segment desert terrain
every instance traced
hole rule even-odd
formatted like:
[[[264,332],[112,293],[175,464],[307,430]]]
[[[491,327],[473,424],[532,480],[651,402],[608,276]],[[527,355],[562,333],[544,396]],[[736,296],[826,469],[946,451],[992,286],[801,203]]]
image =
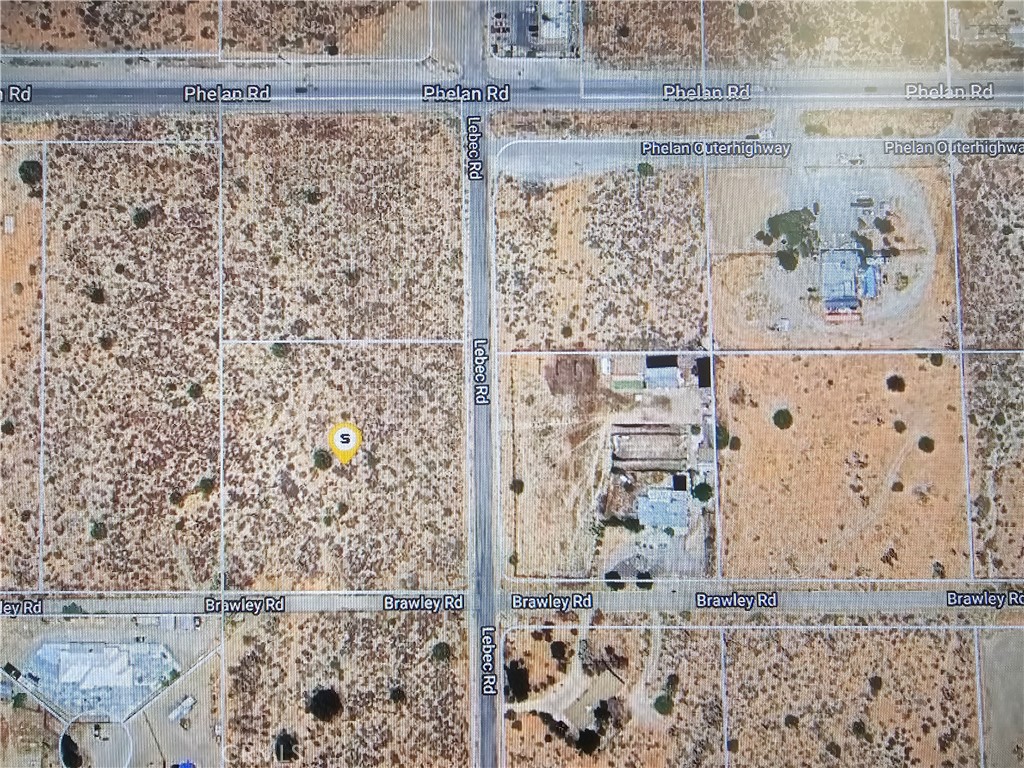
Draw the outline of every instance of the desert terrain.
[[[0,525],[5,543],[0,550],[0,588],[23,589],[36,586],[39,578],[39,387],[40,383],[42,258],[41,239],[43,178],[42,148],[29,145],[0,147],[0,218],[4,227],[0,232],[0,358],[3,362],[0,372]]]
[[[958,364],[953,355],[846,355],[778,356],[720,356],[717,361],[717,412],[719,421],[743,447],[719,452],[726,577],[876,578],[957,578],[969,572],[964,460]],[[760,511],[751,515],[751,502]]]
[[[1024,159],[1016,157],[989,157],[975,156],[964,159],[956,179],[956,191],[963,318],[964,344],[968,349],[1024,349],[1024,303],[1020,298],[1024,293],[1024,199]]]
[[[1024,578],[1024,417],[1019,406],[1023,399],[1024,357],[1018,354],[1000,355],[968,355],[966,359],[966,385],[970,455],[972,510],[975,522],[976,568],[978,577]]]
[[[699,389],[689,372],[693,359],[679,357],[683,381],[678,388],[647,388],[643,383],[643,356],[514,356],[501,358],[501,504],[507,561],[516,576],[558,576],[599,578],[612,569],[629,581],[645,570],[652,577],[700,575],[714,566],[709,540],[713,542],[713,454],[710,431],[710,389]],[[673,488],[673,472],[687,477],[678,523],[641,522],[637,513],[642,497]],[[637,431],[652,432],[648,449]],[[640,455],[649,451],[661,452],[649,462]]]
[[[229,58],[242,58],[254,54],[293,56],[318,56],[367,59],[424,58],[430,51],[430,3],[425,0],[226,0],[223,4],[223,54]]]
[[[605,112],[555,109],[537,111],[521,110],[498,112],[491,117],[488,126],[493,136],[500,138],[518,136],[555,138],[590,138],[620,136],[654,137],[667,136],[741,136],[759,129],[771,122],[774,113],[767,110],[754,110],[711,112],[695,112],[672,109]]]
[[[865,70],[904,68],[938,71],[945,65],[945,25],[942,4],[925,0],[903,0],[864,2],[848,0],[750,0],[741,3],[729,0],[712,0],[705,4],[705,34],[708,68],[847,68]]]
[[[100,140],[208,142],[217,140],[218,125],[216,115],[180,113],[173,116],[148,116],[125,111],[100,117],[80,115],[63,115],[57,118],[34,114],[29,116],[13,114],[9,110],[0,116],[0,139],[7,141],[92,141]]]
[[[497,287],[501,350],[597,350],[692,349],[702,346],[707,330],[706,253],[703,232],[702,180],[697,170],[674,168],[653,171],[647,176],[633,169],[545,182],[528,181],[504,175],[498,181],[496,208]]]
[[[1024,21],[1024,0],[951,0],[948,4],[949,16],[949,45],[951,66],[963,72],[990,71],[1021,72],[1024,68],[1024,46],[1014,45],[1010,35],[1011,29]]]
[[[1011,630],[987,630],[979,633],[979,642],[982,678],[982,721],[984,725],[986,758],[986,765],[1012,767],[1024,764],[1024,731],[1020,728],[1024,718],[1024,666],[1020,663],[1024,655],[1024,630],[1018,628]]]
[[[206,147],[138,145],[61,145],[49,150],[48,195],[45,474],[45,569],[47,586],[60,589],[201,589],[211,584],[216,568],[219,529],[217,363],[217,153]]]
[[[225,458],[226,498],[225,523],[227,584],[230,588],[306,590],[328,589],[439,588],[458,586],[465,580],[466,541],[464,464],[466,431],[462,346],[386,346],[266,345],[230,345],[225,361],[226,454]],[[329,449],[329,432],[335,423],[353,422],[362,430],[363,444],[349,464],[343,466]]]
[[[329,766],[448,766],[469,764],[469,715],[468,642],[461,615],[432,615],[336,613],[271,615],[231,620],[227,630],[227,718],[225,747],[229,765],[263,765],[272,763],[275,743],[283,732],[290,736],[303,764]]]
[[[956,286],[948,170],[940,163],[924,163],[909,167],[893,168],[809,167],[795,172],[769,169],[714,169],[709,176],[709,216],[716,345],[726,349],[948,348],[956,345]],[[862,298],[856,314],[829,316],[823,293],[823,261],[828,248],[853,247],[853,233],[869,246],[862,263],[878,260],[878,296]],[[788,264],[782,262],[779,239],[764,238],[773,218],[793,217],[803,211],[808,218],[807,244],[800,254]],[[857,208],[852,203],[865,198],[871,205]],[[740,199],[757,203],[736,205]]]
[[[532,766],[598,766],[613,768],[632,766],[720,766],[722,762],[722,721],[719,632],[666,629],[609,629],[598,626],[552,627],[512,630],[505,636],[504,663],[506,668],[505,741],[508,768]]]
[[[463,334],[463,270],[459,134],[450,119],[423,116],[355,115],[329,116],[233,115],[225,119],[224,215],[225,219],[225,331],[228,338],[254,339],[299,338],[341,339],[362,338],[461,338]]]
[[[172,53],[217,53],[218,10],[216,0],[51,0],[4,0],[0,20],[0,49],[5,53],[82,53],[149,52]]]
[[[597,0],[584,4],[584,55],[587,60],[601,65],[619,68],[682,67],[699,67],[701,62],[701,3],[697,0],[683,0],[652,2],[645,0]]]
[[[728,745],[732,765],[741,768],[770,765],[875,768],[879,766],[973,766],[980,765],[973,637],[969,631],[899,630],[784,631],[734,630],[726,633],[729,722]]]
[[[952,123],[954,112],[948,109],[908,109],[825,109],[804,111],[800,117],[806,134],[814,136],[847,137],[928,137],[937,135]]]
[[[1024,109],[992,109],[990,110],[976,110],[971,113],[967,129],[968,135],[975,137],[1019,137],[1024,136]]]

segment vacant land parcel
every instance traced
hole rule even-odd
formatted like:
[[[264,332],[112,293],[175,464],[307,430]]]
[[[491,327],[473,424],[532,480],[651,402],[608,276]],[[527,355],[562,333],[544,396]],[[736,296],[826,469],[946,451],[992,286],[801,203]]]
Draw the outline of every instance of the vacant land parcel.
[[[0,215],[3,225],[0,235],[0,358],[4,362],[0,374],[0,526],[5,542],[0,555],[0,588],[26,588],[38,584],[39,407],[42,258],[41,238],[43,170],[41,146],[2,146],[0,150]]]
[[[497,277],[501,350],[588,349],[692,349],[701,346],[707,329],[706,263],[701,175],[696,169],[676,168],[655,171],[647,166],[559,180],[524,179],[503,175],[498,182],[496,209]]]
[[[462,458],[465,454],[465,408],[461,345],[427,346],[347,346],[285,345],[231,345],[225,359],[226,439],[225,471],[227,491],[225,519],[228,586],[238,588],[277,589],[317,589],[446,588],[463,583],[465,570],[465,491]],[[353,422],[362,430],[363,446],[349,464],[341,465],[330,451],[329,432],[339,422]]]
[[[981,632],[979,638],[982,679],[982,720],[985,731],[986,764],[993,766],[1012,766],[1024,763],[1024,733],[1020,726],[1024,719],[1024,666],[1019,662],[1024,656],[1024,630],[1018,628],[1011,630],[990,630]]]
[[[459,138],[454,121],[440,117],[371,115],[322,116],[237,115],[225,119],[225,331],[228,338],[462,338],[463,304]]]
[[[925,578],[965,576],[969,566],[963,445],[958,368],[955,356],[931,355],[825,355],[801,356],[719,356],[716,382],[718,419],[730,436],[730,448],[719,452],[725,553],[724,569],[726,576]],[[758,499],[758,514],[751,514],[751,499]]]
[[[662,66],[699,67],[701,63],[701,3],[697,0],[652,1],[644,0],[598,0],[584,4],[584,52],[587,60],[600,65],[625,68]]]
[[[794,169],[714,169],[709,176],[709,206],[716,343],[726,349],[917,348],[933,349],[956,346],[956,288],[949,175],[946,166],[931,162],[908,167],[861,167],[823,166],[808,158],[805,167]]]
[[[597,626],[574,628],[547,626],[537,629],[514,629],[506,637],[504,656],[506,679],[505,741],[509,768],[546,765],[622,768],[635,765],[711,767],[722,765],[722,717],[719,633],[670,629],[607,629]]]
[[[943,4],[926,0],[902,0],[865,2],[850,0],[751,0],[740,2],[729,0],[712,0],[704,4],[707,66],[719,69],[769,67],[773,68],[806,67],[869,70],[909,68],[938,72],[945,64],[945,29]]]
[[[966,384],[968,411],[972,502],[975,525],[978,576],[994,577],[1024,577],[1024,418],[1020,406],[1024,399],[1024,357],[1018,354],[1001,355],[969,355],[966,359]]]
[[[45,462],[45,561],[47,586],[64,589],[146,589],[197,588],[209,585],[214,575],[220,519],[218,508],[217,301],[217,153],[206,147],[114,145],[52,146],[49,152]]]
[[[226,57],[241,58],[255,54],[294,56],[315,56],[365,59],[422,59],[430,53],[431,2],[423,0],[270,0],[224,0],[223,5],[223,52]]]
[[[162,0],[158,3],[147,0],[4,0],[0,20],[0,50],[4,53],[114,53],[118,52],[203,53],[215,54],[217,46],[218,12],[216,0]]]
[[[302,755],[302,764],[351,766],[416,765],[425,767],[469,764],[468,677],[468,642],[460,614],[385,614],[335,613],[268,615],[229,621],[226,640],[228,653],[226,748],[230,765],[262,765],[289,759],[287,755]]]
[[[735,767],[775,765],[780,755],[786,755],[786,765],[840,765],[850,768],[875,768],[882,765],[971,766],[980,765],[973,638],[970,632],[927,630],[901,631],[895,630],[769,631],[753,629],[727,631],[726,683],[729,707],[728,745]]]
[[[1024,259],[1024,157],[971,157],[964,160],[956,180],[957,209],[963,309],[964,344],[971,349],[1020,349],[1024,347]]]
[[[515,356],[501,359],[501,499],[508,561],[514,574],[525,576],[601,577],[642,580],[670,576],[699,576],[714,566],[710,543],[714,541],[712,488],[714,467],[709,359],[683,355]]]

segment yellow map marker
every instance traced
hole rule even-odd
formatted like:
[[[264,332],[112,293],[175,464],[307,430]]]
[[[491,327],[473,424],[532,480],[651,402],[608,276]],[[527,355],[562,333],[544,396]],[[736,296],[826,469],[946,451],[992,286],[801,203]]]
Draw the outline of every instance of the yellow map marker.
[[[342,464],[348,464],[358,451],[362,442],[362,433],[356,425],[348,422],[342,422],[332,428],[329,435],[329,443],[334,453]]]

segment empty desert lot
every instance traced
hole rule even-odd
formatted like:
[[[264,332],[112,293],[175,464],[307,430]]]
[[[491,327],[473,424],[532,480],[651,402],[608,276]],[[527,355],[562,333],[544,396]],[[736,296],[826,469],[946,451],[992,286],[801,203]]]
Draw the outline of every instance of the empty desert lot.
[[[216,481],[218,476],[217,331],[217,152],[210,147],[115,145],[51,146],[48,165],[47,294],[45,464],[45,565],[47,586],[64,589],[143,589],[200,588],[210,583],[215,571],[220,520]]]
[[[13,224],[13,232],[0,231],[0,358],[3,362],[0,372],[0,526],[5,544],[0,549],[0,588],[25,588],[36,585],[38,577],[39,401],[41,333],[41,241],[43,168],[41,146],[0,146],[0,219]]]
[[[847,768],[876,768],[880,766],[975,766],[980,765],[974,643],[970,631],[900,630],[765,631],[755,629],[727,631],[726,687],[728,692],[730,764],[739,768],[770,766],[843,766]]]
[[[463,326],[463,276],[459,136],[455,118],[417,115],[366,115],[233,115],[224,119],[225,139],[224,197],[225,331],[228,338],[308,338],[331,339],[372,338],[461,338]]]
[[[716,390],[718,420],[740,444],[719,452],[726,575],[739,577],[888,578],[957,577],[967,575],[969,558],[959,372],[955,355],[802,355],[727,356],[718,358]]]
[[[218,8],[215,0],[58,0],[4,0],[0,13],[0,49],[5,53],[112,53],[116,52],[215,53],[217,48]]]
[[[430,52],[430,25],[431,3],[424,0],[224,0],[223,5],[223,55],[232,58],[244,58],[249,55],[316,56],[367,59],[400,59],[423,58]]]
[[[462,345],[426,346],[232,345],[225,354],[226,481],[225,531],[228,585],[237,588],[308,590],[325,589],[447,588],[463,584],[465,571],[465,411]],[[343,420],[356,423],[363,433],[363,446],[349,464],[343,465],[329,452],[329,429]]]
[[[227,698],[226,753],[230,765],[270,765],[276,738],[284,731],[294,738],[303,764],[329,766],[389,766],[393,765],[440,766],[469,764],[469,646],[461,614],[400,614],[327,613],[313,614],[263,615],[230,622],[227,631]],[[314,708],[319,717],[309,711],[308,702],[317,691],[336,693],[335,707]]]
[[[503,175],[498,184],[496,207],[497,279],[501,349],[581,349],[602,350],[699,348],[707,328],[706,253],[703,232],[702,178],[696,169],[671,168],[644,177],[635,169],[542,182]]]

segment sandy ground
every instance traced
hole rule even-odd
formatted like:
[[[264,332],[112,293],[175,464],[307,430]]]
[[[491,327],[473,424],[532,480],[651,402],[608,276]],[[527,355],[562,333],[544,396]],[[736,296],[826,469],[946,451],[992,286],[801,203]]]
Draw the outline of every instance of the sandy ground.
[[[349,613],[250,617],[229,623],[227,639],[228,669],[226,753],[229,766],[270,764],[274,739],[283,729],[297,738],[304,764],[329,766],[448,766],[469,764],[469,646],[461,614],[422,615]],[[340,698],[341,710],[328,722],[320,721],[304,710],[307,697],[319,688],[333,688]],[[447,643],[452,653],[448,661],[434,661],[431,651],[439,641]],[[391,701],[396,688],[405,694],[404,702]]]
[[[800,116],[806,134],[836,137],[885,137],[890,136],[907,138],[935,136],[951,124],[954,111],[946,109],[880,109],[876,110],[854,109],[808,110]]]
[[[220,520],[218,508],[217,305],[217,153],[211,149],[156,146],[51,147],[48,196],[47,355],[45,450],[45,582],[53,588],[136,589],[202,588],[212,583],[216,566]],[[144,208],[151,219],[140,228],[135,219]]]
[[[852,768],[905,765],[979,765],[979,754],[973,637],[969,631],[784,631],[737,630],[727,633],[727,677],[731,765],[741,768],[777,766],[840,766]]]
[[[784,357],[770,356],[717,358],[718,420],[741,440],[742,450],[720,452],[721,503],[725,541],[725,575],[738,577],[901,578],[959,577],[968,573],[967,528],[958,366],[954,357],[816,355]],[[775,412],[784,408],[792,415],[792,427],[780,430],[773,422]],[[904,392],[888,391],[887,379],[895,374],[904,378]],[[923,436],[934,440],[934,452],[926,453],[918,445]],[[751,515],[751,503],[760,511]]]
[[[709,202],[716,345],[724,349],[837,348],[947,348],[955,345],[956,296],[949,177],[939,165],[894,169],[809,168],[795,173],[769,170],[720,169],[709,174]],[[821,267],[818,258],[801,258],[796,270],[788,272],[779,266],[775,245],[765,246],[753,237],[772,215],[821,203],[817,225],[823,247],[835,245],[827,230],[843,233],[858,226],[858,212],[850,210],[850,200],[862,193],[889,204],[900,254],[883,264],[880,298],[863,302],[860,320],[843,323],[828,322],[821,301]],[[859,230],[871,239],[876,249],[883,247],[883,236],[869,225]],[[757,203],[738,205],[740,199]]]
[[[162,140],[207,141],[216,140],[218,128],[216,116],[180,114],[174,117],[149,117],[121,112],[98,117],[71,115],[63,116],[59,119],[32,119],[19,115],[3,114],[0,120],[0,137],[4,140],[30,140],[37,141],[58,140],[87,141],[109,139],[132,140]]]
[[[489,122],[490,131],[495,137],[527,136],[571,138],[583,138],[609,136],[709,136],[744,135],[762,128],[772,121],[773,113],[767,110],[753,110],[712,112],[706,111],[698,113],[673,109],[615,112],[556,110],[536,111],[504,111],[493,115]]]
[[[692,349],[701,346],[707,327],[706,252],[703,236],[703,202],[700,176],[694,170],[675,168],[641,178],[635,169],[542,184],[503,177],[499,182],[496,210],[497,280],[501,349]]]
[[[225,360],[226,440],[225,466],[227,493],[225,516],[228,587],[254,589],[319,589],[446,588],[464,584],[466,550],[464,466],[466,429],[462,363],[463,348],[459,345],[409,347],[292,345],[279,357],[266,345],[229,348]],[[356,422],[363,434],[363,446],[348,466],[329,455],[329,467],[320,471],[314,466],[313,451],[329,449],[329,430],[341,421]]]
[[[695,67],[701,64],[701,3],[697,0],[675,0],[671,2],[651,2],[647,0],[599,0],[584,5],[584,56],[587,61],[606,66],[641,68],[659,66],[668,67],[672,66]]]
[[[215,53],[217,46],[218,13],[216,0],[43,0],[4,0],[0,21],[0,48],[5,52],[108,52],[129,51]]]
[[[1019,137],[1024,136],[1024,109],[994,109],[992,110],[977,110],[972,113],[968,123],[968,135],[978,137]]]
[[[596,627],[554,628],[539,630],[515,630],[506,636],[505,663],[516,662],[528,670],[532,688],[528,700],[516,703],[506,698],[505,739],[508,767],[544,765],[621,767],[630,766],[721,766],[722,722],[718,633],[650,629],[615,630]],[[569,738],[575,742],[580,729],[595,726],[593,710],[603,700],[612,714],[597,749],[588,757],[550,729],[538,713],[569,725]],[[566,645],[566,661],[559,663],[551,658],[553,641]],[[670,711],[662,715],[654,707],[655,700],[664,695],[671,703]]]
[[[1024,631],[1018,630],[1009,631],[985,631],[980,634],[981,668],[982,672],[982,721],[984,725],[986,757],[986,765],[1010,767],[1024,765],[1024,731],[1020,728],[1024,720],[1024,666],[1021,662],[1024,657]]]
[[[646,390],[641,393],[613,392],[609,377],[602,377],[574,392],[553,392],[547,381],[558,362],[598,366],[595,358],[514,356],[501,358],[501,499],[506,553],[513,573],[519,576],[601,577],[595,569],[604,552],[615,549],[616,541],[624,546],[631,537],[610,528],[600,534],[598,509],[599,498],[607,495],[614,480],[611,471],[611,433],[613,424],[662,423],[685,425],[700,424],[709,407],[702,406],[697,389]],[[515,479],[524,483],[519,493],[512,488]]]
[[[0,763],[6,768],[62,768],[58,755],[57,747],[62,725],[58,720],[47,713],[29,698],[23,708],[13,708],[9,701],[0,701]]]
[[[975,524],[977,575],[981,577],[1024,577],[1024,436],[1024,419],[1019,406],[1022,397],[1021,384],[1024,379],[1024,356],[1008,355],[968,355],[966,366],[966,389],[968,405],[972,508]]]
[[[1024,349],[1024,303],[1019,299],[1024,293],[1024,226],[1020,213],[1024,208],[1024,157],[1005,157],[990,158],[977,156],[964,160],[956,179],[957,208],[965,346],[972,349]]]
[[[225,58],[241,58],[249,54],[297,55],[369,59],[418,59],[428,55],[430,48],[430,3],[419,0],[227,0],[223,5],[224,20],[223,45]]]
[[[42,160],[41,148],[29,146],[0,147],[0,227],[12,216],[15,231],[11,234],[0,228],[0,358],[3,362],[0,375],[0,525],[5,543],[0,549],[0,587],[24,588],[37,586],[38,577],[39,535],[38,531],[39,449],[39,381],[41,292],[41,184],[27,185],[18,177],[21,163]]]
[[[945,65],[945,27],[942,4],[925,0],[893,0],[889,2],[858,2],[854,0],[752,0],[748,3],[738,3],[731,0],[712,0],[705,4],[705,35],[708,66],[716,68],[761,68],[814,67],[872,69],[908,68],[936,72]],[[750,19],[741,18],[741,8],[746,4],[753,13]]]
[[[225,323],[227,338],[461,338],[463,334],[463,269],[459,137],[448,118],[384,115],[310,116],[249,115],[225,118]]]

